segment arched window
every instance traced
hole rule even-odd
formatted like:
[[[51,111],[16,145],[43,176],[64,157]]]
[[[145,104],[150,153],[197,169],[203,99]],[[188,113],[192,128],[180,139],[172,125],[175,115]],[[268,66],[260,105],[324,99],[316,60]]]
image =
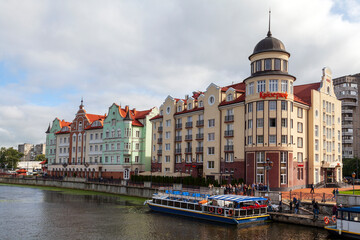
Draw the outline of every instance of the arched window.
[[[81,131],[83,126],[81,121],[80,120],[78,130]]]

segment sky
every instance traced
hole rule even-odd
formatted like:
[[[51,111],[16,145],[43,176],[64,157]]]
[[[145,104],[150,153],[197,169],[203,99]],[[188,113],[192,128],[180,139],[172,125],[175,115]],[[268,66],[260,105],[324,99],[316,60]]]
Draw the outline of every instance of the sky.
[[[268,29],[268,12],[271,8],[271,31],[274,37],[281,40],[290,54],[289,73],[297,77],[295,85],[320,81],[323,66],[330,67],[335,78],[360,72],[360,1],[356,0],[151,0],[105,0],[19,1],[0,0],[0,147],[16,147],[22,143],[45,143],[47,126],[56,118],[72,121],[83,97],[86,111],[93,114],[105,114],[113,103],[142,110],[160,106],[168,95],[180,98],[197,90],[205,90],[210,83],[223,86],[242,81],[250,75],[250,63],[248,59],[257,43],[266,37]]]

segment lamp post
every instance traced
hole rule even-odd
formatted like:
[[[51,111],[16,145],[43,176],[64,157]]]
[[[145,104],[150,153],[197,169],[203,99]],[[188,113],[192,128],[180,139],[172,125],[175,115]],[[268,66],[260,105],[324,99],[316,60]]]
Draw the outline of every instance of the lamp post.
[[[353,183],[353,195],[355,195],[354,192],[354,184],[356,173],[354,172],[352,173]]]
[[[273,166],[273,162],[272,161],[271,162],[269,158],[266,159],[265,168],[267,172],[267,180],[268,178],[267,185],[267,190],[269,193],[269,170],[271,170]]]

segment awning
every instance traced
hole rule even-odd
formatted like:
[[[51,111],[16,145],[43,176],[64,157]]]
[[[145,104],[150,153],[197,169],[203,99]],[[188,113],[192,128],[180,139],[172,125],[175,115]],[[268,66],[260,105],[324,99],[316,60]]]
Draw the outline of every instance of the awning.
[[[231,195],[216,195],[208,197],[208,199],[213,200],[220,200],[236,202],[238,203],[243,202],[250,202],[259,201],[263,201],[267,200],[266,198],[256,197],[243,196]]]
[[[42,165],[46,164],[47,161],[45,160],[39,163]]]
[[[19,169],[15,171],[18,173],[26,173],[28,171],[24,169]]]

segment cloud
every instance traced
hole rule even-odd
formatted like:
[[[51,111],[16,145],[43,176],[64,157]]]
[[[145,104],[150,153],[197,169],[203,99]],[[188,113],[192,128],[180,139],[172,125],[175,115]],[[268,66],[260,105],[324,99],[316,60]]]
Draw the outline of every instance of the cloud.
[[[90,113],[104,114],[113,102],[142,109],[160,106],[168,94],[174,97],[183,97],[195,90],[204,90],[212,82],[221,86],[241,81],[250,75],[250,64],[248,57],[257,43],[266,36],[268,25],[268,8],[272,10],[271,30],[274,37],[280,39],[291,54],[289,72],[297,77],[297,84],[319,81],[322,67],[329,66],[336,77],[356,73],[360,67],[359,51],[356,46],[360,40],[359,25],[359,11],[360,5],[357,1],[323,0],[287,1],[276,0],[240,1],[235,0],[223,1],[188,0],[118,1],[25,1],[0,1],[0,64],[0,130],[0,146],[13,146],[25,142],[44,142],[47,125],[56,117],[72,121],[80,103],[80,98],[84,97],[86,110]]]

